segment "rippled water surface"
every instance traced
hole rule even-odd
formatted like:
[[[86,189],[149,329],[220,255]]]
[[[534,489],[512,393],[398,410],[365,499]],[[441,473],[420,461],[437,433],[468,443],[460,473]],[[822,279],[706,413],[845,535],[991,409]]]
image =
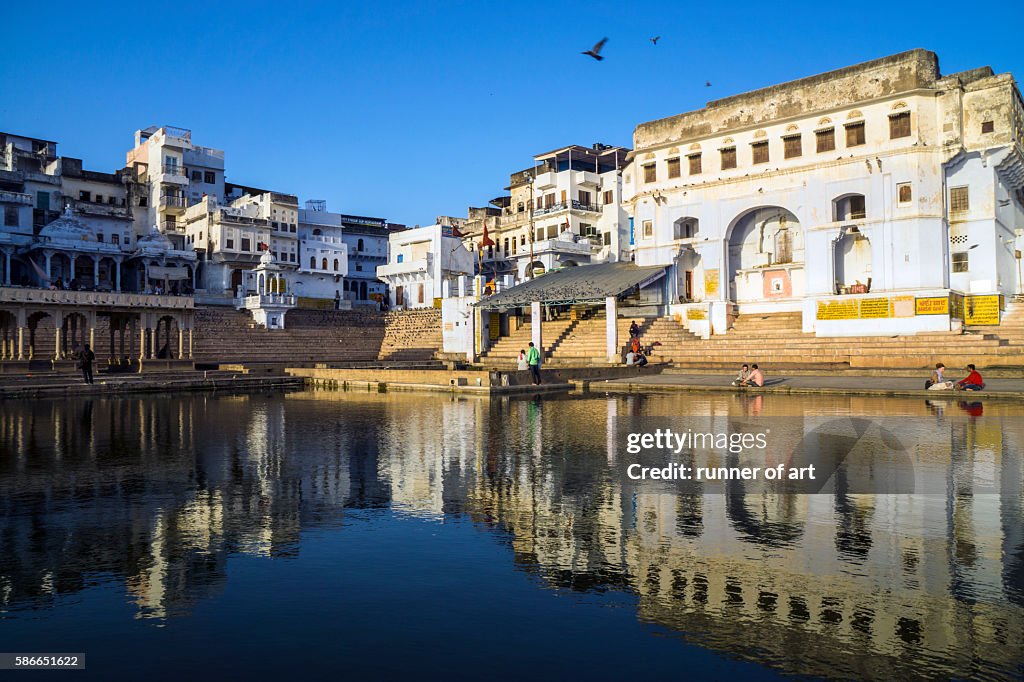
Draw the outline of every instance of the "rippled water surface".
[[[852,398],[721,395],[576,396],[506,399],[323,391],[232,396],[194,396],[0,403],[0,652],[84,652],[88,668],[75,679],[229,679],[370,677],[569,679],[653,676],[764,679],[790,675],[846,679],[1018,679],[1024,675],[1024,474],[1019,463],[1024,437],[1024,409],[1009,406]],[[862,415],[906,418],[899,437],[949,481],[947,494],[696,495],[655,492],[623,484],[612,424],[618,416],[773,416]]]

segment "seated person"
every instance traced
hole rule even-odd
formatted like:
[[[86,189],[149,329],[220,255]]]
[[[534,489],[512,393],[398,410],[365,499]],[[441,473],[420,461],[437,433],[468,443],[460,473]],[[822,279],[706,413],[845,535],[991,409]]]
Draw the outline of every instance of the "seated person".
[[[749,386],[764,387],[764,375],[756,363],[751,365],[751,371],[747,378],[742,381],[737,385],[741,386]]]
[[[648,364],[648,360],[645,354],[642,351],[636,355],[636,359],[635,361],[638,367],[642,367]]]
[[[637,359],[637,354],[631,349],[626,353],[625,360],[626,366],[635,366]]]
[[[953,387],[953,382],[944,380],[943,376],[945,369],[944,364],[940,362],[935,364],[935,369],[932,374],[930,379],[927,380],[925,386],[927,390],[951,390]]]
[[[956,383],[956,388],[961,390],[974,391],[982,391],[985,385],[980,373],[976,369],[974,364],[968,364],[967,367],[970,371],[968,376]]]
[[[742,384],[750,375],[750,370],[748,364],[744,363],[741,367],[737,375],[736,379],[733,380],[732,384],[737,386]]]

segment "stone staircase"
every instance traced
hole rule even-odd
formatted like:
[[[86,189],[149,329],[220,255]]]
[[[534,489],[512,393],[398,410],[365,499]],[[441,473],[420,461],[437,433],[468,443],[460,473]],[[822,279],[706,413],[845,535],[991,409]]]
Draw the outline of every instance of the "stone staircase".
[[[1019,344],[986,329],[964,334],[956,332],[934,332],[903,336],[818,337],[802,332],[801,313],[795,313],[741,314],[728,334],[704,340],[682,332],[679,324],[668,318],[660,318],[640,338],[645,345],[658,341],[663,344],[656,348],[651,359],[671,362],[678,368],[734,370],[742,363],[759,363],[763,369],[810,368],[826,371],[836,371],[859,368],[928,368],[941,361],[954,370],[973,362],[980,368],[1024,365],[1024,323],[1019,328]]]
[[[501,337],[486,353],[481,355],[481,363],[490,366],[515,366],[517,362],[519,351],[527,349],[528,345],[532,338],[532,328],[530,324],[526,324],[505,337]],[[543,354],[544,359],[550,358],[552,349],[563,342],[567,335],[578,322],[570,319],[542,322]]]
[[[254,325],[247,312],[217,307],[200,307],[195,310],[194,359],[199,362],[244,363],[275,362],[293,362],[297,364],[366,361],[372,361],[378,358],[385,332],[383,315],[369,311],[328,311],[299,309],[288,312],[285,330],[267,330]]]
[[[378,356],[379,360],[421,361],[432,360],[443,346],[441,311],[434,309],[425,310],[391,311],[386,314],[384,320],[384,334]]]

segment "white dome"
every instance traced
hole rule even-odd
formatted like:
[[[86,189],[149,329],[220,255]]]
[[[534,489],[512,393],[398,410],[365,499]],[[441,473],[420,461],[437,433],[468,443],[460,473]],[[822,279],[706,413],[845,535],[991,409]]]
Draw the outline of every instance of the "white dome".
[[[40,236],[53,240],[70,241],[95,241],[94,231],[73,216],[70,205],[59,218],[46,225],[40,232]]]
[[[266,266],[272,265],[274,262],[274,257],[270,251],[264,251],[264,252],[259,261],[261,265]]]
[[[162,251],[168,251],[174,248],[171,240],[165,235],[161,233],[155,225],[151,229],[150,233],[138,239],[137,246],[141,249],[156,249]]]

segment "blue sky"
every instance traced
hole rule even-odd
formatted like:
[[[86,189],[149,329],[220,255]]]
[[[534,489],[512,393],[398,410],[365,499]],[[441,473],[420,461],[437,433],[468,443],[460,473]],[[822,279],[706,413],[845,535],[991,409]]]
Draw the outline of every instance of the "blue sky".
[[[458,215],[501,194],[511,172],[529,166],[532,155],[567,144],[629,144],[635,124],[701,107],[706,101],[917,47],[936,50],[944,73],[982,66],[1024,75],[1020,28],[1024,3],[995,0],[976,5],[946,2],[772,3],[593,2],[576,4],[547,2],[224,3],[209,1],[163,4],[49,3],[43,8],[22,2],[2,10],[9,40],[0,57],[0,130],[57,140],[61,154],[83,158],[88,169],[109,171],[122,166],[136,129],[160,123],[191,128],[194,142],[226,150],[228,180],[327,200],[330,210],[381,216],[396,222],[427,224],[440,214]],[[609,38],[601,63],[579,54],[605,35]],[[662,36],[656,47],[647,39]]]

